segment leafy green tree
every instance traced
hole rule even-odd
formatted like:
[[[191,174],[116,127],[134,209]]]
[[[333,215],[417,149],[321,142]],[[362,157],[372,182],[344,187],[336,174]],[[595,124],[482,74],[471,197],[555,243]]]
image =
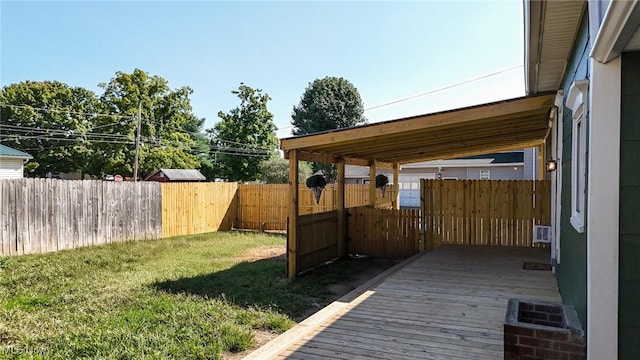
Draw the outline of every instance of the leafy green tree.
[[[303,135],[330,130],[350,127],[366,123],[366,119],[363,115],[364,111],[363,102],[357,89],[347,80],[341,77],[326,77],[321,79],[316,79],[309,84],[302,96],[299,104],[293,107],[292,117],[293,135]],[[336,176],[336,168],[334,164],[327,164],[313,163],[313,171],[323,170],[331,182]]]
[[[323,131],[350,127],[365,123],[367,119],[363,116],[364,106],[359,93],[353,84],[341,77],[326,77],[312,81],[304,92],[298,105],[293,107],[291,123],[294,127],[292,131],[293,135],[304,135]]]
[[[288,183],[289,160],[279,158],[263,161],[260,165],[260,169],[262,176],[261,180],[270,184],[284,184]],[[300,183],[304,183],[305,179],[312,174],[311,164],[303,161],[298,163],[298,177]]]
[[[195,144],[199,129],[205,121],[193,115],[189,97],[193,91],[187,87],[171,90],[166,80],[159,76],[151,76],[138,68],[133,73],[117,72],[110,82],[99,84],[105,90],[100,99],[107,113],[127,116],[125,121],[113,121],[113,119],[99,119],[97,125],[114,134],[125,135],[131,142],[127,144],[114,144],[110,146],[100,145],[96,147],[95,152],[100,155],[93,163],[93,173],[99,174],[116,173],[131,176],[133,172],[135,152],[135,140],[137,125],[138,109],[141,103],[141,142],[139,160],[139,176],[141,177],[159,168],[197,168],[200,164],[192,148]]]
[[[44,176],[49,172],[77,172],[88,173],[89,165],[93,158],[92,143],[98,141],[107,141],[104,137],[92,136],[93,117],[87,114],[100,113],[101,107],[94,93],[81,87],[71,87],[66,84],[55,81],[34,82],[26,81],[4,87],[0,93],[0,101],[3,105],[0,111],[0,137],[2,144],[28,153],[34,157],[26,164],[25,169],[28,176]],[[116,141],[111,137],[110,141]]]
[[[231,92],[240,98],[240,105],[226,113],[220,111],[218,115],[222,121],[218,122],[212,131],[212,151],[215,165],[221,177],[231,181],[254,181],[261,178],[260,163],[264,160],[276,157],[277,138],[275,133],[276,127],[273,121],[273,116],[266,107],[270,97],[259,89],[254,89],[241,83],[238,89]]]

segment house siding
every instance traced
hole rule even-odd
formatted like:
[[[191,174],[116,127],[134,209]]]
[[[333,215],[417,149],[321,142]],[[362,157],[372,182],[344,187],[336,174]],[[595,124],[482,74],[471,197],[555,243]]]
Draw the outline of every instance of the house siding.
[[[24,160],[22,158],[2,157],[0,160],[0,179],[16,179],[23,178],[23,164]]]
[[[563,131],[562,175],[561,215],[560,238],[561,260],[556,269],[556,275],[563,302],[570,305],[574,306],[582,325],[586,328],[587,276],[587,229],[582,233],[578,233],[570,222],[571,212],[571,202],[572,130],[572,110],[564,106],[562,121]],[[565,100],[573,81],[589,78],[589,34],[585,15],[582,22],[567,69],[567,74],[563,82]],[[585,113],[586,124],[588,127],[589,114]]]
[[[640,170],[638,154],[640,154],[640,81],[640,52],[622,54],[621,113],[620,175],[620,188],[619,279],[619,359],[636,359],[640,351],[640,291]]]
[[[524,150],[524,164],[523,175],[522,179],[527,180],[536,180],[537,178],[536,163],[537,165],[537,148],[529,148]]]

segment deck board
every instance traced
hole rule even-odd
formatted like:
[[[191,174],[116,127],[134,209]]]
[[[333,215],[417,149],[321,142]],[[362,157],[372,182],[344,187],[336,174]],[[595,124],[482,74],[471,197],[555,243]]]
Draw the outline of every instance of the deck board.
[[[491,247],[443,246],[417,257],[372,286],[348,302],[334,306],[336,310],[310,322],[313,326],[289,331],[296,337],[284,334],[265,346],[270,352],[258,350],[245,359],[440,359],[503,359],[503,324],[508,298],[520,298],[560,303],[560,297],[555,278],[550,271],[522,270],[523,261],[548,263],[549,255],[548,249]]]

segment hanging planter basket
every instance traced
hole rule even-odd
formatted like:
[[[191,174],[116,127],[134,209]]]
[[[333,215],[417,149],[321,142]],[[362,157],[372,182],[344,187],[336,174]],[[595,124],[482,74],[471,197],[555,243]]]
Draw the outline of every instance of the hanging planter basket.
[[[306,179],[306,186],[312,190],[317,205],[318,204],[323,190],[327,183],[325,178],[321,172],[317,172],[317,173]]]
[[[380,188],[382,195],[383,198],[385,196],[386,188],[386,187],[389,182],[388,178],[387,176],[383,174],[380,174],[375,177],[376,182],[376,188]]]

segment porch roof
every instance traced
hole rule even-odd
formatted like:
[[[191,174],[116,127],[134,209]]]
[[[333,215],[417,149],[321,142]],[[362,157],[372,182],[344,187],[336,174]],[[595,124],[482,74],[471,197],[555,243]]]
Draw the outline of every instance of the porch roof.
[[[391,167],[394,163],[403,164],[480,154],[538,146],[544,142],[549,130],[549,116],[553,105],[555,93],[518,98],[481,105],[360,126],[289,138],[281,139],[281,149],[285,151],[285,158],[288,158],[288,151],[298,150],[298,160],[321,162],[339,162],[342,158],[346,164],[369,166],[374,163],[379,167]]]

